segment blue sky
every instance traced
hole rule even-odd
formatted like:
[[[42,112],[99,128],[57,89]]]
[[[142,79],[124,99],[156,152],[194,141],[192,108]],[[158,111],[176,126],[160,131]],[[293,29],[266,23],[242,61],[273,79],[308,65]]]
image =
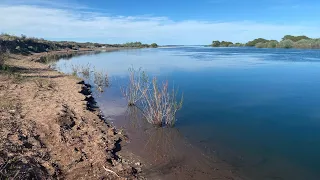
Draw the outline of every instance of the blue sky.
[[[259,37],[279,40],[282,36],[287,34],[298,35],[303,34],[312,37],[320,37],[320,5],[320,1],[314,0],[243,0],[186,0],[182,1],[166,0],[159,1],[145,0],[89,0],[13,0],[0,0],[0,32],[15,34],[25,34],[29,36],[42,37],[47,39],[58,40],[92,41],[106,43],[122,43],[132,41],[142,41],[147,43],[156,42],[160,44],[208,44],[213,40],[226,40],[236,42],[244,42]]]

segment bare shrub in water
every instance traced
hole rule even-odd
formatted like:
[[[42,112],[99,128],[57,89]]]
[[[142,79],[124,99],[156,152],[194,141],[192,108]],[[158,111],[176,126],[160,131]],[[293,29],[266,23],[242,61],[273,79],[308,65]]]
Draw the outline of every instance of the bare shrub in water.
[[[177,94],[175,91],[173,86],[172,91],[171,93],[168,87],[168,81],[164,82],[163,82],[159,85],[155,76],[150,84],[152,88],[149,88],[143,89],[142,93],[143,97],[141,102],[142,106],[142,110],[148,122],[154,124],[161,126],[173,126],[176,120],[176,112],[181,109],[183,101],[183,97],[179,102],[175,99]]]
[[[90,71],[91,67],[90,69],[90,64],[85,65],[87,66],[81,66],[81,72],[84,78],[89,79],[90,77]]]
[[[158,83],[156,77],[152,78],[151,82],[145,73],[140,71],[136,71],[133,69],[129,69],[129,86],[125,92],[125,96],[128,101],[128,105],[140,106],[139,108],[141,109],[144,116],[149,123],[160,126],[173,126],[176,121],[176,112],[181,109],[183,102],[183,95],[180,101],[177,101],[177,93],[173,86],[171,91],[169,90],[168,81]]]
[[[107,73],[102,72],[104,71],[99,71],[95,70],[94,73],[94,83],[97,87],[98,91],[103,92],[104,87],[109,87],[110,84],[109,79]]]
[[[79,71],[80,73],[80,67],[77,65],[72,64],[71,66],[72,74],[73,76],[77,76],[78,74]]]
[[[123,94],[126,98],[129,106],[134,106],[142,97],[142,89],[145,89],[146,76],[144,72],[141,71],[141,67],[139,70],[135,70],[132,66],[130,69],[129,67],[129,83],[127,87],[125,88],[121,88],[121,90]]]

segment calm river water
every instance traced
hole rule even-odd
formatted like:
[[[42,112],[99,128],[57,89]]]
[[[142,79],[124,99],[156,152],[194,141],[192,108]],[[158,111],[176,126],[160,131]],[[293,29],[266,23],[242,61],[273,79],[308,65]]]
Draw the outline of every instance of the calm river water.
[[[69,60],[61,60],[56,64],[63,72],[71,72],[71,64],[84,65],[89,64],[97,70],[102,70],[108,73],[111,86],[104,93],[97,95],[97,100],[103,111],[116,124],[117,118],[126,112],[126,104],[121,95],[120,88],[126,80],[129,67],[141,68],[150,74],[157,76],[161,79],[167,79],[184,93],[184,104],[182,110],[178,114],[178,120],[175,126],[184,137],[194,145],[200,147],[203,152],[209,154],[214,153],[221,159],[235,167],[242,173],[253,179],[320,179],[320,50],[233,48],[180,47],[168,48],[128,50],[76,57]]]

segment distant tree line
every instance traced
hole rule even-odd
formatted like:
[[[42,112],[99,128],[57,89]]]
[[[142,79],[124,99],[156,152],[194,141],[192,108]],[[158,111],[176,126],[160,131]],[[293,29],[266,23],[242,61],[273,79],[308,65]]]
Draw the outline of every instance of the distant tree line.
[[[159,46],[155,43],[153,43],[149,45],[150,44],[143,44],[140,42],[130,42],[123,44],[119,44],[119,46],[129,47],[144,48],[156,48]]]
[[[112,44],[92,43],[90,42],[82,43],[70,41],[50,41],[40,38],[28,37],[25,35],[17,36],[6,34],[0,34],[0,53],[8,52],[15,54],[22,54],[27,55],[31,53],[36,53],[54,51],[69,49],[72,50],[86,49],[105,48],[112,47],[135,48],[156,48],[159,46],[155,43],[150,45],[146,44],[142,44],[141,42],[133,42],[122,44]]]
[[[320,49],[320,38],[314,39],[303,35],[299,36],[286,35],[280,40],[282,41],[273,40],[269,40],[262,38],[258,38],[248,42],[244,44],[240,43],[235,43],[224,41],[213,41],[211,45],[209,46],[216,47],[242,47],[246,46],[246,47],[267,48],[294,48],[315,49]]]

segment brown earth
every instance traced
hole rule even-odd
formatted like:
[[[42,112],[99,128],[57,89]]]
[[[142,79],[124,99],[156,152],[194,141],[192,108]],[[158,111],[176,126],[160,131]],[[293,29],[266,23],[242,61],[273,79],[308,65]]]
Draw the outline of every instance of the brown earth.
[[[106,123],[99,109],[89,108],[89,105],[95,102],[90,94],[90,86],[84,84],[81,80],[76,77],[60,73],[51,69],[47,65],[36,62],[40,57],[47,55],[47,53],[42,53],[29,56],[12,56],[6,63],[7,65],[5,69],[0,71],[0,179],[98,179],[143,179],[139,174],[139,168],[135,162],[122,159],[117,153],[122,145],[119,143],[127,138],[110,125]],[[64,52],[56,52],[57,55]],[[55,54],[53,51],[51,55]]]

